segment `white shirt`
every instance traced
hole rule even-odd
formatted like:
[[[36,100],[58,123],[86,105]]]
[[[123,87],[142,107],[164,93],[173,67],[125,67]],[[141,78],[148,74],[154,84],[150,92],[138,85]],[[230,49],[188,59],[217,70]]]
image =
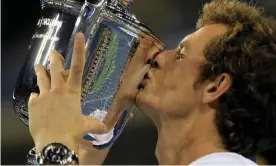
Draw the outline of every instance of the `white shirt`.
[[[196,160],[190,164],[190,166],[201,165],[248,165],[257,166],[257,164],[250,160],[244,157],[243,156],[236,153],[228,152],[220,152],[218,153],[213,153],[202,157]]]

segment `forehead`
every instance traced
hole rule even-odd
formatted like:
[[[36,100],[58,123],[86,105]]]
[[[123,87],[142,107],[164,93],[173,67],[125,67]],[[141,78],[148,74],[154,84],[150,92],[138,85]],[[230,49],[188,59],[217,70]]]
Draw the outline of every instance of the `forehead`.
[[[190,51],[196,54],[197,54],[201,51],[203,55],[203,51],[208,42],[215,38],[216,37],[220,36],[226,33],[228,29],[228,26],[223,24],[213,24],[211,25],[207,25],[203,27],[191,34],[187,36],[181,41],[180,45],[187,46],[188,46]]]

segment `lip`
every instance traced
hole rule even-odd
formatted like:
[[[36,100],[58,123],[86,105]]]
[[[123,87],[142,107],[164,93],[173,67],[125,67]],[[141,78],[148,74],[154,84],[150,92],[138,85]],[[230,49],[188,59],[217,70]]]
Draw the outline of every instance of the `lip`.
[[[153,72],[149,71],[145,74],[144,79],[144,80],[151,79],[152,79],[152,73]]]
[[[141,83],[138,85],[138,89],[141,90],[142,88],[142,90],[146,88],[147,85],[149,80],[147,79],[143,79]]]
[[[144,80],[150,79],[148,72],[144,75],[143,81]]]
[[[144,80],[138,85],[138,89],[139,91],[144,89],[145,87]]]
[[[144,89],[145,89],[149,81],[151,81],[152,77],[152,71],[148,71],[145,75],[141,82],[138,86],[138,88],[139,90]]]

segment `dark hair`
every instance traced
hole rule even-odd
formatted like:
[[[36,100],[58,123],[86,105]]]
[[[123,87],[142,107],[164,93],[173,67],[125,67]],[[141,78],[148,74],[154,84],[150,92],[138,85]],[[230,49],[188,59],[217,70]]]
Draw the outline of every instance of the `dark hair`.
[[[221,0],[216,0],[204,6],[203,13],[197,23],[197,29],[206,25],[220,23],[228,25],[229,29],[227,33],[211,41],[205,49],[205,55],[207,63],[202,66],[202,72],[199,81],[211,80],[223,73],[227,73],[231,75],[232,83],[231,88],[219,98],[216,119],[216,125],[221,136],[224,147],[230,151],[239,153],[245,156],[251,156],[257,151],[269,148],[268,141],[276,140],[276,24],[274,19],[264,16],[263,11],[251,5],[237,1]]]

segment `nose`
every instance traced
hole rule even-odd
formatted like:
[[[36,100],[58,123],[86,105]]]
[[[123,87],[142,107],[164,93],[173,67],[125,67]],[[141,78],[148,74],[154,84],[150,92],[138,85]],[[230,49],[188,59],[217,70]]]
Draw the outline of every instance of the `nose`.
[[[168,51],[164,51],[159,54],[155,55],[151,64],[152,68],[156,68],[156,69],[164,67],[166,64],[172,60],[173,60],[173,58],[175,54],[175,50],[166,50]]]

